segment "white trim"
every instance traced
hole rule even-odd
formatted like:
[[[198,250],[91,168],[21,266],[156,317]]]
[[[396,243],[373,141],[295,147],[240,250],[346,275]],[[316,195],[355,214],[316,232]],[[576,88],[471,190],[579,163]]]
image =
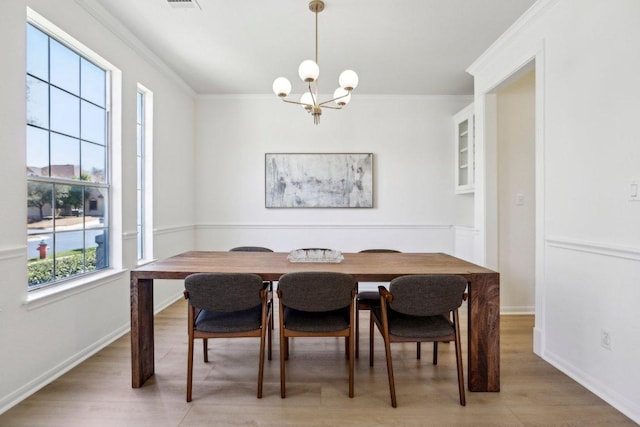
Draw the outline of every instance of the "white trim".
[[[418,229],[449,230],[452,229],[452,225],[424,225],[419,224],[413,225],[369,224],[280,224],[199,224],[194,227],[198,230],[215,229],[372,229],[376,230],[393,229],[401,229],[405,230]]]
[[[128,240],[137,239],[137,231],[125,231],[127,232],[123,232],[122,235],[123,240]]]
[[[480,230],[478,228],[466,226],[457,226],[455,225],[451,227],[457,232],[460,232],[461,234],[478,235],[480,234]]]
[[[606,243],[580,240],[561,237],[547,237],[545,241],[548,246],[568,250],[624,259],[640,261],[640,248],[610,244]]]
[[[142,223],[142,236],[137,236],[138,244],[140,239],[142,239],[143,255],[143,259],[150,259],[154,257],[154,234],[153,230],[154,222],[154,202],[153,195],[154,181],[153,177],[154,169],[153,157],[154,145],[154,96],[152,91],[140,83],[137,83],[137,93],[142,95],[143,107],[143,114],[142,135],[143,137],[141,158],[143,171],[142,182],[142,191],[143,201],[138,200],[137,207],[141,204],[143,212]]]
[[[154,315],[156,315],[171,305],[179,300],[184,298],[184,294],[182,290],[180,292],[174,295],[167,297],[166,299],[159,303],[154,303],[155,308],[154,309]]]
[[[476,75],[483,68],[490,64],[493,59],[493,56],[507,45],[524,30],[530,27],[533,21],[544,15],[547,11],[560,2],[560,0],[539,0],[526,11],[489,47],[465,70],[472,75]]]
[[[535,315],[535,306],[500,306],[500,315]]]
[[[575,365],[565,360],[558,355],[552,352],[546,351],[543,356],[543,359],[586,388],[635,422],[640,422],[640,404],[636,401],[632,401],[627,397],[618,393],[607,384],[600,381],[583,371],[575,367]]]
[[[27,22],[42,30],[48,35],[60,42],[66,44],[75,51],[86,57],[103,69],[110,71],[115,68],[113,65],[87,46],[73,37],[56,25],[29,7],[27,7]],[[109,104],[109,96],[107,96],[106,104]],[[108,105],[106,110],[109,110]]]
[[[111,15],[107,10],[94,0],[75,0],[76,2],[107,29],[129,47],[143,59],[158,69],[163,74],[172,80],[190,96],[195,98],[196,92],[183,79],[145,45],[129,30],[120,22]]]
[[[130,326],[126,324],[70,357],[37,377],[0,400],[0,414],[8,410],[66,373],[116,340],[124,335],[130,330]]]
[[[28,292],[26,298],[23,303],[27,310],[31,311],[67,298],[116,281],[122,278],[129,270],[120,270],[108,269],[107,271],[79,277],[78,279],[66,281],[59,284],[55,284],[41,289]]]
[[[0,249],[0,261],[2,261],[20,258],[26,259],[27,253],[27,245],[22,245],[24,246],[20,246],[13,248],[6,248]]]
[[[154,235],[160,235],[176,233],[186,231],[194,231],[194,230],[196,226],[192,225],[184,225],[180,226],[177,226],[157,228],[154,229]]]
[[[539,326],[534,326],[533,331],[533,349],[535,354],[541,356],[544,350],[545,346],[545,335],[543,330]]]
[[[539,355],[543,353],[544,349],[546,324],[546,312],[545,308],[546,296],[546,257],[544,240],[546,235],[546,174],[546,157],[546,135],[545,131],[546,127],[545,108],[546,96],[546,42],[544,38],[540,43],[538,50],[535,55],[535,148],[535,241],[534,291],[535,317],[533,348],[535,353]],[[539,337],[534,333],[539,332]]]
[[[128,321],[126,324],[118,328],[59,364],[45,372],[23,386],[1,399],[0,400],[0,414],[4,413],[44,387],[57,379],[97,353],[126,334],[130,331],[130,324]],[[175,302],[183,297],[182,291],[177,294],[166,299],[156,306],[154,310],[154,315],[162,311]]]

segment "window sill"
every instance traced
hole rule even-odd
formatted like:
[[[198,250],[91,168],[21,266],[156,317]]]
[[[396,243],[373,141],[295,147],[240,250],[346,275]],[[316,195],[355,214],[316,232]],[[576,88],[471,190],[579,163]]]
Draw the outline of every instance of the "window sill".
[[[142,259],[138,260],[137,264],[137,268],[138,267],[154,262],[158,260],[154,258],[150,259]]]
[[[71,280],[65,283],[59,285],[55,285],[42,289],[29,292],[28,293],[23,305],[29,311],[42,307],[101,286],[111,283],[121,278],[128,270],[122,269],[117,270],[113,269],[109,269],[106,271],[83,277],[76,280]]]

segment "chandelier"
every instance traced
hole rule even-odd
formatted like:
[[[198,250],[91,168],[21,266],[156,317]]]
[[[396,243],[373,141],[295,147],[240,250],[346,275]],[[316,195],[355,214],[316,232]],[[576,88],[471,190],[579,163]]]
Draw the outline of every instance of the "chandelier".
[[[287,78],[283,77],[276,78],[273,83],[273,90],[276,95],[281,98],[284,102],[303,106],[306,111],[313,115],[314,124],[319,124],[323,108],[336,109],[342,109],[351,100],[351,91],[358,85],[358,76],[353,70],[346,70],[341,73],[339,77],[339,87],[334,91],[333,98],[322,102],[319,99],[318,93],[319,89],[318,80],[319,73],[318,58],[318,13],[324,10],[324,2],[321,0],[311,0],[309,4],[309,8],[315,15],[315,61],[308,59],[303,61],[299,66],[298,73],[302,81],[308,85],[308,90],[301,97],[299,102],[286,99],[291,91],[291,83]]]

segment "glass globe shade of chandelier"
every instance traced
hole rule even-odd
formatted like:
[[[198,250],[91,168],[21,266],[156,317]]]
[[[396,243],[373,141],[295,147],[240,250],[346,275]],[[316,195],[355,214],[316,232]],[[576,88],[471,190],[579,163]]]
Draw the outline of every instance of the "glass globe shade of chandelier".
[[[318,79],[320,72],[318,64],[318,13],[325,9],[323,0],[311,0],[309,4],[309,8],[315,15],[315,60],[308,59],[303,61],[298,68],[298,74],[301,80],[307,84],[307,90],[304,92],[299,101],[290,100],[286,98],[290,93],[292,88],[290,81],[284,77],[279,77],[274,80],[272,88],[275,94],[287,103],[296,104],[300,105],[308,112],[313,115],[314,124],[319,124],[323,108],[336,109],[341,109],[351,101],[351,92],[358,86],[358,76],[355,71],[349,69],[342,72],[338,79],[339,87],[335,90],[331,99],[324,101],[320,101],[318,95],[319,90]]]

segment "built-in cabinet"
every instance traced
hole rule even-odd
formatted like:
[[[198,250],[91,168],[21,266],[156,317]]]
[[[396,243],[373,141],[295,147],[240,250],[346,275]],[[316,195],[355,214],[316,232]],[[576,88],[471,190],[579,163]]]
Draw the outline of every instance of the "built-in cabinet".
[[[455,150],[455,192],[459,194],[466,193],[474,192],[474,111],[473,104],[470,104],[454,116]]]

